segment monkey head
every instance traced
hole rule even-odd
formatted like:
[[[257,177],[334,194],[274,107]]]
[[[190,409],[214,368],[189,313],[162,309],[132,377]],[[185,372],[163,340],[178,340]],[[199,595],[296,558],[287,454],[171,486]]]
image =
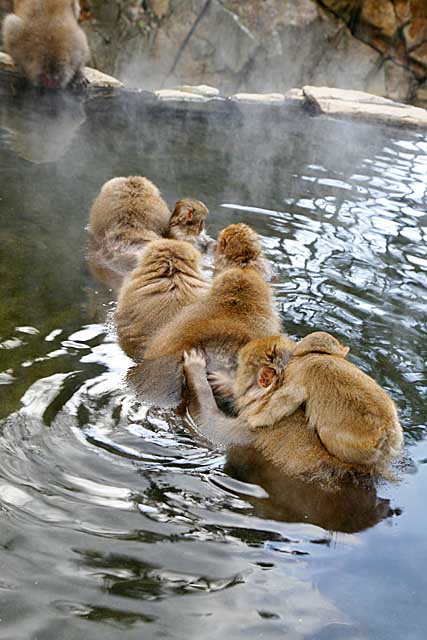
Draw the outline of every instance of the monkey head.
[[[216,249],[215,262],[215,271],[218,273],[229,267],[240,267],[255,266],[257,262],[261,257],[262,251],[259,237],[257,233],[247,225],[242,222],[237,224],[232,224],[223,229],[219,235]]]
[[[199,269],[201,258],[200,252],[188,242],[168,239],[149,242],[140,264],[147,270],[155,272],[157,277],[169,277],[178,272],[190,273]]]
[[[334,337],[330,334],[325,332],[313,332],[302,339],[295,348],[293,354],[294,357],[307,355],[311,353],[321,353],[345,358],[350,350],[349,347],[345,347]]]
[[[257,397],[263,396],[277,389],[283,382],[285,368],[295,348],[295,343],[288,337],[280,335],[252,340],[239,351],[236,384],[236,397],[242,397],[252,390],[256,392]]]
[[[180,240],[184,240],[191,241],[197,239],[200,234],[205,230],[205,220],[209,212],[208,208],[200,201],[187,198],[177,201],[169,223],[170,227],[170,237]]]

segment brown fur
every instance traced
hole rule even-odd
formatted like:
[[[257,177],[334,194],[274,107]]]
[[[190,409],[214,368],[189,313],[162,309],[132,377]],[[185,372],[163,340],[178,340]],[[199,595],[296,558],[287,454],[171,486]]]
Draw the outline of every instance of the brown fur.
[[[180,309],[198,299],[208,288],[208,282],[202,275],[200,271],[201,254],[187,242],[164,239],[150,243],[137,267],[127,276],[120,291],[117,310],[114,316],[120,345],[127,355],[135,359],[141,357],[147,340],[161,324],[168,322]]]
[[[88,259],[92,273],[113,288],[117,288],[117,282],[121,282],[121,277],[137,266],[137,261],[142,255],[148,242],[167,237],[203,245],[207,237],[200,233],[201,225],[209,210],[201,202],[192,200],[180,200],[172,216],[157,187],[147,178],[139,176],[113,178],[104,184],[91,208],[89,218],[90,233],[88,251]],[[186,213],[189,206],[192,212],[191,217],[198,221],[195,226],[187,221]]]
[[[205,221],[209,212],[206,206],[200,201],[186,198],[178,201],[175,206],[174,210],[170,219],[168,237],[178,240],[181,240],[196,244],[202,249],[206,249],[216,243],[205,233]]]
[[[345,359],[348,349],[344,347],[331,335],[321,332],[314,332],[299,342],[286,369],[284,382],[277,394],[274,403],[270,402],[254,422],[254,426],[269,425],[284,416],[292,414],[298,407],[305,405],[305,413],[312,431],[317,433],[324,446],[331,454],[348,463],[367,466],[373,470],[376,466],[380,470],[392,460],[401,450],[403,438],[394,403],[380,386],[371,378]]]
[[[267,260],[262,256],[262,249],[259,237],[257,233],[247,225],[243,223],[232,224],[222,230],[218,238],[215,260],[215,273],[220,273],[231,266],[242,268],[250,267],[256,269],[263,275],[269,275],[269,268]]]
[[[221,233],[216,256],[216,267],[219,262],[223,271],[215,276],[211,290],[195,303],[182,310],[175,318],[156,334],[146,350],[145,358],[152,359],[167,355],[181,355],[183,351],[197,346],[212,349],[224,349],[230,358],[236,355],[239,348],[254,338],[265,336],[280,331],[280,322],[272,306],[272,297],[270,288],[251,261],[260,257],[259,242],[255,233],[245,225],[231,225]],[[247,255],[247,266],[242,267],[242,257]],[[230,242],[224,243],[220,240],[226,235]],[[239,240],[234,242],[233,237],[236,232]],[[229,251],[229,246],[235,246],[237,250]]]
[[[362,463],[351,463],[334,455],[324,446],[316,430],[310,427],[303,409],[299,406],[289,415],[274,415],[270,408],[281,405],[282,390],[290,369],[295,346],[294,342],[283,336],[274,336],[248,343],[239,353],[238,367],[234,389],[235,401],[239,411],[238,418],[227,418],[217,407],[206,377],[206,366],[203,356],[194,350],[184,357],[184,369],[190,393],[190,411],[209,440],[226,445],[250,445],[262,453],[264,457],[288,476],[320,482],[328,486],[337,486],[346,482],[366,482],[381,471],[377,461],[373,465],[370,457]],[[266,368],[272,371],[270,384],[266,387],[261,383]]]
[[[10,54],[17,66],[34,86],[43,86],[47,88],[64,88],[71,82],[81,81],[83,68],[89,58],[89,50],[85,34],[77,23],[80,12],[78,0],[21,0],[15,3],[15,13],[7,15],[3,23],[3,39],[6,51]]]

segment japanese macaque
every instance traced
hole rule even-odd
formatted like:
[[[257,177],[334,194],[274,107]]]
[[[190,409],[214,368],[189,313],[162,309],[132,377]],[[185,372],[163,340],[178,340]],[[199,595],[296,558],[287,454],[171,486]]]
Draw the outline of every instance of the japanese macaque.
[[[250,446],[261,452],[265,458],[287,475],[309,481],[318,481],[327,486],[337,486],[346,482],[363,482],[377,475],[386,474],[390,459],[389,450],[384,451],[379,443],[380,454],[373,457],[369,433],[366,429],[366,457],[361,456],[362,446],[357,462],[350,462],[351,455],[346,455],[344,446],[342,459],[334,454],[323,443],[316,429],[311,426],[303,408],[297,404],[286,416],[281,410],[283,391],[291,377],[292,365],[297,348],[292,340],[283,336],[272,336],[250,342],[239,351],[236,379],[232,389],[239,416],[233,418],[227,417],[218,409],[207,376],[205,358],[199,350],[193,350],[184,354],[184,371],[189,392],[189,411],[204,436],[212,442],[226,446]],[[337,412],[346,401],[344,384],[341,393],[337,393],[334,402]],[[340,429],[340,422],[334,419],[336,431]],[[353,445],[350,439],[350,452]],[[221,385],[226,389],[224,380]],[[317,384],[323,384],[318,378]]]
[[[230,267],[237,267],[242,268],[251,267],[258,270],[261,274],[267,276],[270,272],[269,263],[263,256],[258,234],[246,224],[242,223],[232,224],[222,230],[218,238],[215,257],[215,273],[219,273]]]
[[[200,272],[201,255],[197,249],[185,241],[162,239],[150,243],[138,265],[126,278],[120,291],[117,310],[114,317],[120,345],[129,357],[139,360],[142,356],[147,340],[159,327],[172,319],[184,306],[196,301],[209,287],[208,281]]]
[[[259,272],[258,263],[260,248],[258,237],[247,225],[230,225],[220,235],[217,249],[216,266],[219,261],[225,270],[215,276],[211,289],[194,304],[187,306],[155,335],[148,345],[145,357],[150,360],[169,355],[181,357],[184,351],[198,346],[216,352],[224,351],[228,360],[235,358],[238,349],[252,339],[280,332],[280,321],[273,307],[271,289]],[[222,252],[224,234],[231,239],[235,230],[238,226],[239,248],[237,266],[233,265],[232,256],[228,256],[226,265]],[[239,266],[245,253],[247,256],[245,269]],[[258,249],[254,252],[254,238]]]
[[[299,407],[303,406],[309,427],[317,433],[324,447],[334,456],[345,462],[379,469],[396,457],[402,448],[403,437],[394,403],[383,389],[370,377],[345,359],[349,349],[340,344],[332,335],[322,332],[313,332],[300,341],[294,350],[286,370],[283,384],[275,395],[273,403],[270,399],[259,416],[253,422],[254,426],[269,425],[293,413]]]
[[[135,267],[148,242],[166,237],[190,241],[197,244],[208,211],[203,203],[193,200],[182,200],[178,202],[172,216],[167,205],[156,186],[147,178],[139,176],[113,178],[105,183],[92,205],[89,218],[90,233],[89,242],[89,262],[91,270],[97,278],[114,288],[119,286],[123,276]]]
[[[169,222],[169,228],[168,237],[174,239],[186,241],[196,245],[201,249],[207,250],[215,245],[215,241],[206,234],[205,227],[205,221],[209,211],[207,207],[200,201],[186,198],[177,202]]]
[[[2,30],[5,48],[19,68],[33,86],[49,89],[63,89],[71,83],[82,86],[85,82],[82,70],[90,55],[86,37],[78,22],[80,8],[78,0],[15,0],[15,13],[6,15]]]

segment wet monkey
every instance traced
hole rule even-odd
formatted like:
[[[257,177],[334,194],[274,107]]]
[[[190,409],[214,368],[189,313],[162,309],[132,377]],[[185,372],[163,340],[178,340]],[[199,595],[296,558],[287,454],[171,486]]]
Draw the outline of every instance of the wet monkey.
[[[11,56],[17,66],[33,86],[49,89],[63,89],[72,83],[77,86],[85,83],[83,69],[90,55],[86,37],[78,22],[80,8],[78,0],[14,0],[15,13],[8,14],[4,20],[2,30],[5,49]]]

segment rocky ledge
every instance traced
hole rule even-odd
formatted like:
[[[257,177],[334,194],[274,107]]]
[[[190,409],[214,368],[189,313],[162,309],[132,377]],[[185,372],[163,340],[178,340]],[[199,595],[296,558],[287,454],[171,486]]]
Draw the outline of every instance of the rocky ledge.
[[[83,97],[103,93],[123,95],[127,93],[151,103],[168,104],[176,108],[220,111],[228,108],[243,109],[266,109],[297,110],[315,116],[322,115],[337,119],[356,120],[395,127],[416,128],[427,131],[427,110],[401,103],[365,92],[325,87],[305,86],[300,89],[292,89],[282,93],[238,93],[227,97],[221,96],[218,89],[205,85],[192,86],[186,85],[170,89],[162,89],[152,92],[135,89],[127,89],[119,80],[93,69],[86,67],[84,73],[89,85],[82,92]],[[9,56],[0,52],[0,95],[14,95],[17,82],[22,79]]]

